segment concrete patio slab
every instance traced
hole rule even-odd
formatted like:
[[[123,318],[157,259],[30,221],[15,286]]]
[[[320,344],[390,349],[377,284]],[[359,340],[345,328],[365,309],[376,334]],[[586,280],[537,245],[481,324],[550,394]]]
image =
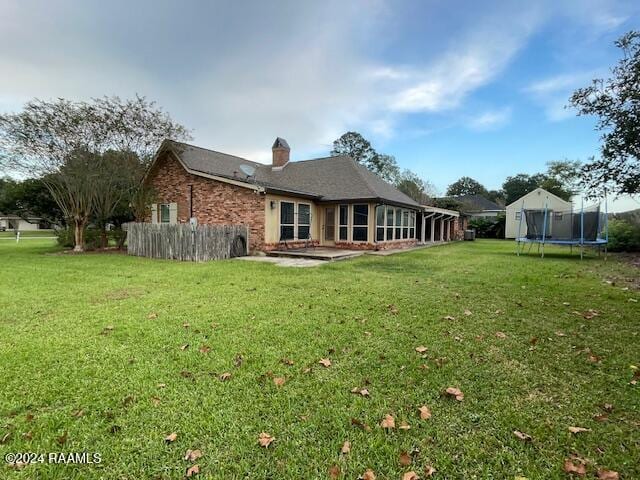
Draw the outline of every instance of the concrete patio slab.
[[[280,257],[258,256],[246,256],[244,257],[237,257],[238,260],[252,261],[265,262],[273,264],[277,266],[286,267],[296,267],[298,268],[315,267],[328,263],[326,260],[309,259],[303,258]]]

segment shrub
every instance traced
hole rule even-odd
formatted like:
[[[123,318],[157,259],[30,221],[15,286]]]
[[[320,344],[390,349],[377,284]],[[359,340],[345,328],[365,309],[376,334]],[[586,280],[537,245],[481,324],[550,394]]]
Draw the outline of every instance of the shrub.
[[[57,244],[65,248],[72,248],[74,245],[74,232],[73,228],[66,227],[64,228],[60,228],[55,230],[55,234],[57,238]]]
[[[609,239],[608,249],[612,251],[626,251],[624,252],[640,251],[640,225],[634,225],[624,220],[612,219],[608,223]]]
[[[494,219],[483,217],[474,218],[469,221],[469,228],[475,229],[477,238],[504,238],[505,226],[505,215],[500,215]]]
[[[56,230],[57,243],[64,248],[70,248],[74,247],[75,238],[74,233],[74,228],[67,227]],[[84,235],[85,243],[85,250],[92,250],[100,247],[100,230],[92,227],[90,227],[85,229]]]

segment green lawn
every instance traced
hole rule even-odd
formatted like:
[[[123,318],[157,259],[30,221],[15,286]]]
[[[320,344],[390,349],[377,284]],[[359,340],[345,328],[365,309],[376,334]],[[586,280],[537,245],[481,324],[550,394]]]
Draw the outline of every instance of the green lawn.
[[[25,238],[40,237],[55,237],[55,232],[50,229],[42,229],[40,230],[28,230],[20,231],[21,238]],[[10,238],[15,239],[16,235],[15,230],[9,230],[5,231],[0,231],[0,239],[5,238]]]
[[[0,478],[85,479],[180,479],[194,462],[201,468],[199,478],[304,479],[329,478],[329,468],[338,465],[341,478],[355,479],[370,467],[380,479],[399,479],[410,469],[423,478],[427,465],[438,470],[432,478],[564,479],[563,462],[574,454],[585,461],[588,478],[600,467],[618,471],[623,479],[640,478],[640,385],[629,384],[640,361],[640,293],[629,284],[640,272],[611,259],[569,257],[560,249],[547,248],[547,258],[513,256],[513,242],[483,241],[456,244],[385,257],[364,256],[354,260],[298,269],[237,260],[195,264],[133,258],[118,254],[57,255],[51,240],[0,243],[1,275],[0,284],[0,448],[1,452],[99,452],[103,461],[97,465],[30,465],[18,471],[2,465]],[[461,403],[442,394],[447,387],[458,387],[465,395]],[[193,462],[182,460],[187,449],[201,449],[203,457]],[[385,431],[379,424],[387,413],[395,418],[396,429]],[[261,431],[276,437],[267,449],[257,445]],[[417,408],[428,405],[433,417],[421,421]],[[370,397],[350,393],[354,387],[369,389]],[[514,429],[532,436],[531,442],[516,438]],[[345,440],[352,442],[350,454],[339,454]],[[401,452],[409,452],[410,465],[400,465]],[[164,438],[175,431],[178,439],[166,444]],[[328,369],[317,362],[323,357],[332,361]],[[591,429],[572,435],[570,426]],[[276,377],[286,378],[283,386],[273,384]],[[424,355],[415,352],[417,346],[428,347]]]

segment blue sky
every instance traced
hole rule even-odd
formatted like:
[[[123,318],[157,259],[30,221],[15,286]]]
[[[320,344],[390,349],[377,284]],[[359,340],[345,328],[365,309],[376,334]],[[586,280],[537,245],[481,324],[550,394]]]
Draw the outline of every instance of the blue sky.
[[[0,111],[16,111],[30,98],[85,98],[115,94],[126,97],[139,93],[155,100],[192,131],[196,144],[266,162],[270,160],[270,146],[276,135],[288,139],[294,160],[326,155],[333,140],[346,130],[356,130],[368,137],[379,151],[394,155],[402,167],[411,168],[444,192],[446,186],[465,174],[498,189],[507,175],[543,171],[547,161],[567,158],[585,160],[599,151],[593,119],[577,117],[564,107],[572,90],[607,72],[619,55],[612,42],[627,30],[640,27],[640,2],[611,0],[539,1],[375,1],[271,2],[75,1],[45,1],[0,2],[0,72]]]

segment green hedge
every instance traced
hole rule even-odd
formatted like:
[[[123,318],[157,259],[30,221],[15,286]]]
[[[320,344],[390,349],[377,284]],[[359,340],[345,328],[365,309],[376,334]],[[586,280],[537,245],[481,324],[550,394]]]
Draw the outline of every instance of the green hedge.
[[[640,225],[632,224],[625,220],[611,219],[608,224],[609,240],[608,249],[611,251],[616,251],[633,252],[640,251]]]

